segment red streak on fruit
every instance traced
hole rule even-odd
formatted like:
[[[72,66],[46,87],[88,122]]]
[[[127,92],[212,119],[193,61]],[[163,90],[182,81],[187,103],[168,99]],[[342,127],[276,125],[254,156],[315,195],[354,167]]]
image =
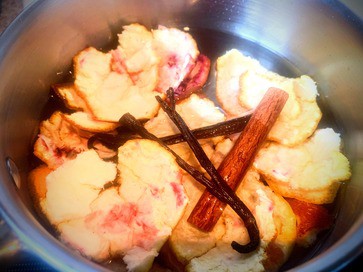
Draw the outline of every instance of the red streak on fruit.
[[[177,64],[178,60],[176,55],[170,55],[168,58],[168,59],[167,63],[169,67],[175,67]]]
[[[122,74],[126,72],[126,68],[124,62],[124,61],[119,51],[117,50],[112,50],[111,53],[112,58],[111,59],[111,69],[116,72],[120,74]]]
[[[120,226],[125,225],[130,226],[138,215],[138,208],[136,204],[132,203],[126,203],[122,205],[115,205],[108,213],[105,217],[102,224],[102,227],[109,230],[117,231]]]
[[[178,207],[183,205],[185,198],[185,197],[182,185],[174,182],[171,182],[170,184],[176,197],[176,203]]]
[[[134,235],[133,244],[141,247],[147,249],[151,248],[153,245],[152,243],[156,236],[158,232],[158,230],[155,226],[147,224],[148,223],[142,222],[137,222],[137,224],[140,228],[140,230],[138,230],[137,235]]]
[[[160,196],[161,191],[160,188],[159,188],[155,186],[150,186],[150,191],[152,195],[152,196],[156,197]]]

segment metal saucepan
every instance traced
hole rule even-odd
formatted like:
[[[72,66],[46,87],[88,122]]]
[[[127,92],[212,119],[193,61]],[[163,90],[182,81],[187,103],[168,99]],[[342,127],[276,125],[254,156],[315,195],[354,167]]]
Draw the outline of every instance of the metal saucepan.
[[[236,47],[258,59],[268,68],[287,76],[295,76],[299,74],[308,74],[317,81],[320,93],[319,102],[323,108],[326,120],[340,132],[344,141],[344,150],[351,163],[353,175],[348,185],[343,187],[337,199],[337,206],[340,210],[335,227],[328,236],[303,259],[286,267],[290,268],[295,265],[299,271],[331,270],[340,267],[363,252],[363,75],[363,20],[338,1],[302,1],[282,0],[278,1],[210,0],[160,0],[156,1],[142,0],[109,0],[105,1],[67,0],[40,0],[28,7],[0,37],[0,202],[1,214],[25,250],[29,250],[58,270],[101,271],[101,266],[74,254],[49,233],[39,222],[28,195],[25,182],[29,167],[29,157],[42,109],[47,100],[50,85],[68,79],[72,57],[79,51],[89,45],[99,48],[106,48],[115,43],[116,35],[124,24],[138,22],[152,28],[159,24],[178,27],[188,26],[198,42],[202,52],[216,56],[231,48]],[[208,88],[214,87],[212,82]]]

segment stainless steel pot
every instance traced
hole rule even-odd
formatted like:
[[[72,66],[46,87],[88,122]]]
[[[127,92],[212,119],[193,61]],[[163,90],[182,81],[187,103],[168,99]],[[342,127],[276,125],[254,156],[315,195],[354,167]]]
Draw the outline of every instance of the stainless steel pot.
[[[104,49],[114,43],[116,36],[124,23],[139,22],[153,28],[158,24],[180,27],[188,26],[200,41],[203,52],[216,54],[234,46],[259,59],[267,67],[285,75],[308,74],[316,80],[321,94],[319,100],[327,117],[324,121],[338,129],[344,140],[344,149],[351,163],[353,175],[348,185],[343,187],[337,200],[340,211],[334,228],[324,241],[299,263],[295,263],[295,269],[301,271],[333,270],[339,268],[363,252],[363,94],[363,19],[338,1],[300,1],[286,0],[272,1],[202,0],[146,1],[122,0],[92,1],[80,0],[44,1],[36,2],[24,11],[3,34],[0,39],[0,193],[1,214],[16,236],[25,250],[33,252],[56,269],[82,271],[103,270],[100,266],[74,254],[49,233],[39,222],[30,202],[26,186],[26,177],[29,170],[29,157],[42,109],[47,100],[50,84],[63,81],[69,77],[72,56],[88,45]],[[213,89],[212,81],[207,87]]]

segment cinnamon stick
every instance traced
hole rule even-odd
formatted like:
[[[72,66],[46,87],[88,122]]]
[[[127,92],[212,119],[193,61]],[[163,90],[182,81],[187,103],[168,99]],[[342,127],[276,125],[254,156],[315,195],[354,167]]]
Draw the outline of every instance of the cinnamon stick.
[[[237,140],[234,146],[218,168],[220,174],[232,190],[236,190],[243,178],[262,144],[265,140],[268,134],[284,106],[288,98],[288,94],[284,91],[277,88],[269,88],[261,101],[253,113],[249,121]],[[206,231],[211,231],[222,214],[226,204],[214,196],[206,189],[203,193],[188,219],[188,222],[192,224],[201,230]]]

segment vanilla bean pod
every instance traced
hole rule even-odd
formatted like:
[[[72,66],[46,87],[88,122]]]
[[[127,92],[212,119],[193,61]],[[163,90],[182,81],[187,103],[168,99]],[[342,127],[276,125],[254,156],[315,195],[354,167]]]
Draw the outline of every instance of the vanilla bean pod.
[[[234,241],[232,243],[232,248],[241,253],[248,253],[254,251],[258,246],[260,242],[259,232],[254,218],[245,205],[228,185],[223,180],[222,185],[216,183],[213,179],[209,180],[200,172],[186,162],[163,142],[154,135],[148,132],[131,114],[127,113],[121,117],[120,122],[121,123],[127,126],[136,133],[140,135],[141,137],[156,141],[170,152],[171,152],[176,159],[176,161],[180,167],[190,174],[194,178],[203,185],[215,196],[222,201],[227,203],[243,220],[250,236],[250,242],[245,245],[241,245]]]
[[[219,174],[217,170],[211,162],[195,137],[179,114],[175,110],[175,102],[174,98],[173,89],[169,88],[167,95],[171,104],[169,105],[158,95],[156,98],[163,109],[178,128],[181,132],[184,138],[192,150],[201,165],[207,172],[216,182],[221,183],[223,179]]]
[[[242,131],[251,117],[251,113],[247,113],[249,114],[222,122],[196,129],[191,130],[194,136],[198,139],[204,139],[219,136],[224,136],[234,134]],[[163,137],[160,138],[163,142],[169,145],[180,143],[185,141],[182,133],[177,134]]]
[[[236,196],[234,192],[227,184],[220,175],[203,150],[198,141],[195,137],[179,114],[175,110],[175,103],[173,89],[169,88],[167,95],[169,99],[170,107],[159,95],[156,98],[161,106],[181,132],[201,165],[205,169],[212,179],[223,193],[227,195],[223,201],[230,205],[242,219],[244,222],[250,237],[250,242],[245,245],[240,245],[235,242],[232,243],[232,247],[236,250],[242,253],[250,252],[256,249],[260,242],[260,236],[256,221],[253,215],[246,205]]]
[[[251,117],[251,113],[247,113],[249,114],[222,122],[192,130],[193,134],[198,139],[204,139],[213,137],[230,135],[236,133],[241,132],[245,127],[247,123]],[[127,141],[127,140],[132,139],[132,135],[126,131],[121,131],[116,134],[104,133],[98,133],[90,137],[87,144],[89,149],[93,148],[96,142],[99,142],[108,148],[112,149],[116,149]],[[180,133],[172,135],[166,136],[160,138],[165,144],[170,145],[180,143],[185,141],[184,136]]]

